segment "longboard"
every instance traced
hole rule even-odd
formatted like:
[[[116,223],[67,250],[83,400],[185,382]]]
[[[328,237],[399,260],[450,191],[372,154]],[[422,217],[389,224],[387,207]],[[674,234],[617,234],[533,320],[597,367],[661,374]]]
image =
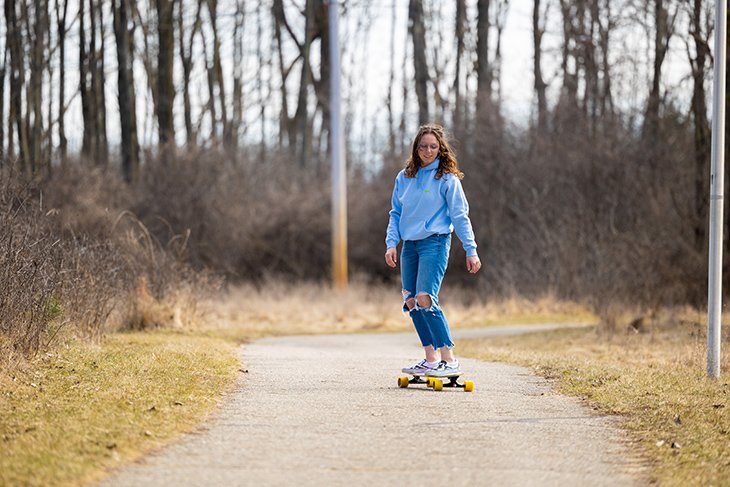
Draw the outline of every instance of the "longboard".
[[[435,391],[440,391],[444,388],[461,388],[466,392],[472,392],[474,389],[474,382],[468,380],[461,383],[458,382],[458,378],[463,374],[458,374],[441,377],[428,377],[418,374],[411,374],[412,378],[410,379],[406,376],[402,376],[398,378],[398,386],[401,388],[406,388],[412,384],[424,384]],[[444,383],[443,379],[448,379],[449,381]]]

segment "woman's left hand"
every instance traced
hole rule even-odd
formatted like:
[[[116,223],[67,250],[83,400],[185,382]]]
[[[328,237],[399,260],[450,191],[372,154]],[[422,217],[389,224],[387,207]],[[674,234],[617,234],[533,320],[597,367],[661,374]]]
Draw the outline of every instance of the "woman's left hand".
[[[478,256],[474,255],[476,256],[467,256],[466,259],[466,264],[467,270],[471,273],[475,273],[479,271],[481,267],[481,262]]]

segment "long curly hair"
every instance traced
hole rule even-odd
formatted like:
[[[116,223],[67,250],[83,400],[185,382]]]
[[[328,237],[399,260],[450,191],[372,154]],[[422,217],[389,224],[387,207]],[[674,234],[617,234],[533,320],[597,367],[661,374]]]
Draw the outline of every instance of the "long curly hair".
[[[462,180],[465,175],[459,170],[455,152],[450,146],[442,126],[435,124],[426,124],[419,127],[412,145],[412,151],[410,156],[405,163],[405,175],[410,178],[414,178],[423,163],[418,153],[418,147],[423,136],[427,134],[431,134],[435,136],[439,145],[439,153],[438,151],[439,164],[435,178],[440,179],[446,173],[450,173]]]

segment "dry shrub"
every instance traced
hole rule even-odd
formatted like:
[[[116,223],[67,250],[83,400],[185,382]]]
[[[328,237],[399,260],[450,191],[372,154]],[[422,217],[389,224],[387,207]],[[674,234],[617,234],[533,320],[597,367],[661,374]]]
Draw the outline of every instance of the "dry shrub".
[[[85,239],[75,241],[74,246],[69,249],[66,259],[67,270],[63,286],[62,300],[64,304],[66,320],[73,324],[76,333],[86,338],[97,339],[109,329],[109,317],[124,303],[119,297],[124,295],[134,271],[128,267],[121,249],[114,240],[96,241]]]
[[[138,191],[140,196],[134,211],[160,242],[167,242],[176,234],[188,234],[186,255],[197,268],[208,267],[238,278],[256,280],[268,273],[278,273],[303,278],[318,278],[326,275],[329,262],[330,234],[329,200],[326,182],[307,175],[305,171],[288,169],[283,160],[271,160],[265,168],[257,161],[234,158],[224,152],[208,151],[178,157],[173,161],[167,159],[151,160],[145,169]]]
[[[175,235],[163,245],[151,233],[145,225],[130,212],[125,211],[120,214],[114,225],[117,245],[132,278],[120,300],[122,309],[116,316],[112,326],[117,329],[143,330],[152,328],[169,327],[179,328],[196,325],[203,316],[198,307],[198,301],[220,288],[220,280],[206,270],[194,271],[187,263],[184,258],[187,248],[187,235]]]
[[[185,261],[186,239],[184,235],[175,235],[163,244],[156,240],[141,222],[123,207],[136,199],[135,193],[112,173],[81,168],[71,163],[48,180],[25,182],[20,176],[0,171],[0,224],[4,230],[0,237],[0,342],[6,366],[48,348],[61,330],[65,329],[77,336],[96,339],[110,329],[176,325],[187,326],[201,319],[196,300],[220,283],[206,273],[194,272]],[[146,281],[152,301],[145,301],[134,288],[139,281]],[[139,318],[139,309],[144,309],[143,320]]]
[[[0,235],[0,333],[4,338],[6,346],[11,348],[13,353],[24,355],[33,353],[44,345],[45,336],[49,323],[59,315],[59,281],[62,277],[62,243],[45,230],[42,224],[43,215],[38,206],[32,199],[28,188],[20,186],[6,175],[0,175],[2,186],[0,193],[0,227],[3,231]]]

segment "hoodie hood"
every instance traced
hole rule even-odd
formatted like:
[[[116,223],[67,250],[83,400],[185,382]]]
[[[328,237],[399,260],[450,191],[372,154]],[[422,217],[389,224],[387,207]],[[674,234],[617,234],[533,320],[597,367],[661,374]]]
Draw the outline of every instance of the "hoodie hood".
[[[434,171],[438,169],[440,162],[439,158],[437,157],[433,162],[426,166],[421,166],[418,171]]]

